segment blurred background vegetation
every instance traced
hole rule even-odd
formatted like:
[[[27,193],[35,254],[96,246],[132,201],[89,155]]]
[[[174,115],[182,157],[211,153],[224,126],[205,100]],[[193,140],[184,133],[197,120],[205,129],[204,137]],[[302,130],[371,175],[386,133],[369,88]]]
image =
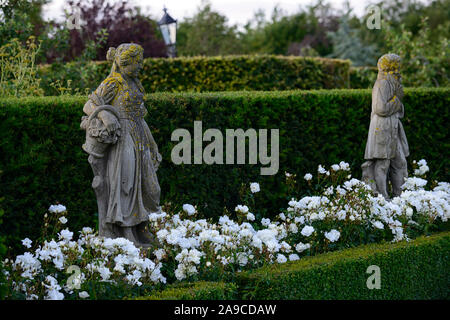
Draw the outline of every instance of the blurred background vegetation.
[[[352,79],[360,79],[361,87],[370,87],[375,76],[374,69],[378,57],[387,52],[395,52],[404,58],[403,70],[405,85],[417,87],[437,87],[448,86],[450,53],[448,41],[450,29],[450,0],[419,1],[415,0],[393,0],[372,2],[381,6],[382,20],[381,29],[368,29],[365,23],[371,12],[361,17],[355,16],[348,1],[341,9],[336,9],[327,1],[320,0],[299,8],[297,12],[288,14],[276,6],[269,17],[261,10],[257,11],[252,19],[242,27],[230,24],[226,16],[213,10],[210,1],[203,1],[192,16],[179,19],[177,35],[178,56],[208,56],[269,54],[349,59],[353,66]],[[155,20],[142,13],[141,9],[127,2],[99,0],[67,0],[66,21],[60,22],[43,20],[42,9],[52,0],[1,0],[0,5],[0,57],[3,61],[2,67],[10,72],[3,75],[4,79],[17,77],[18,69],[28,68],[32,64],[60,64],[68,62],[82,62],[105,59],[108,48],[124,42],[136,42],[144,47],[145,57],[166,57],[166,49]],[[81,29],[68,29],[67,20],[79,8],[81,18]],[[11,57],[25,51],[31,59],[11,63]],[[27,93],[39,94],[39,82],[30,78],[31,83]],[[22,87],[26,86],[26,79],[13,80]],[[17,85],[10,84],[9,92],[17,92]],[[19,42],[24,48],[17,48]]]
[[[339,58],[352,58],[351,48],[364,48],[370,52],[369,57],[354,58],[354,65],[366,63],[365,59],[372,58],[371,64],[375,63],[377,56],[391,49],[385,38],[392,33],[400,34],[406,30],[411,33],[412,39],[423,36],[424,27],[427,31],[425,35],[427,40],[436,43],[449,36],[450,28],[450,0],[435,0],[424,3],[416,0],[393,0],[373,2],[381,6],[383,23],[381,30],[371,30],[366,27],[367,16],[357,17],[348,3],[341,9],[334,9],[327,1],[319,0],[315,4],[309,5],[295,13],[289,15],[275,6],[271,16],[267,18],[262,10],[255,13],[254,17],[240,30],[237,25],[230,25],[226,16],[212,10],[210,1],[203,1],[193,16],[182,19],[179,24],[177,45],[179,55],[184,56],[200,55],[252,54],[256,53],[290,55],[317,55],[324,56],[333,55]],[[154,20],[142,14],[139,7],[133,7],[126,2],[99,0],[67,0],[70,9],[66,12],[67,17],[75,12],[76,8],[81,8],[82,30],[68,30],[66,22],[44,21],[42,17],[42,7],[52,0],[2,0],[0,4],[0,46],[6,43],[13,38],[18,38],[25,42],[31,34],[42,40],[45,45],[40,56],[40,62],[66,61],[74,59],[82,54],[92,41],[98,44],[96,59],[103,60],[105,51],[110,46],[129,41],[139,42],[144,47],[146,55],[154,57],[165,56],[165,47]],[[349,50],[339,50],[337,45],[344,41]],[[103,40],[102,30],[106,30],[107,40]],[[421,20],[427,17],[429,21],[424,25]]]

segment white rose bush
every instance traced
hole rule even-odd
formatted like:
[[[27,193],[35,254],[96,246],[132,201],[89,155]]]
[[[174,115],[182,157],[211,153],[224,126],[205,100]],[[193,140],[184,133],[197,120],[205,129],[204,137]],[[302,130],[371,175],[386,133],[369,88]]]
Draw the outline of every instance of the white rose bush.
[[[301,259],[306,256],[353,247],[367,243],[408,241],[420,235],[447,229],[450,216],[450,184],[446,182],[430,182],[425,180],[428,167],[425,160],[420,160],[413,168],[415,175],[406,180],[401,195],[387,202],[382,196],[373,196],[370,187],[361,181],[351,177],[349,164],[344,162],[333,165],[328,169],[321,165],[315,174],[301,174],[302,178],[315,190],[314,194],[298,198],[290,197],[285,210],[272,217],[257,218],[265,208],[258,208],[259,192],[264,186],[254,182],[245,185],[246,193],[241,199],[246,201],[236,205],[234,212],[225,212],[217,221],[202,219],[195,206],[185,203],[180,211],[172,212],[168,211],[149,215],[149,229],[157,242],[154,248],[138,249],[129,241],[123,238],[111,239],[99,237],[91,228],[85,228],[77,234],[67,229],[66,224],[70,219],[64,206],[52,206],[44,225],[42,238],[34,240],[26,238],[22,241],[25,253],[3,263],[7,282],[11,288],[10,298],[37,299],[95,299],[133,297],[158,290],[171,283],[200,280],[215,281],[221,280],[232,281],[238,272],[276,263],[282,264]],[[287,184],[294,186],[296,175],[285,173]],[[66,273],[70,265],[79,267],[79,273]]]

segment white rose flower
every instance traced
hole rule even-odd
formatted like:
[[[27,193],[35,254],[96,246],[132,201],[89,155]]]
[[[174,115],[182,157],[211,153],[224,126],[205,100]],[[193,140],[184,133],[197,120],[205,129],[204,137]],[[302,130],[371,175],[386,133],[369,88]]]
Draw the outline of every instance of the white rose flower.
[[[332,170],[335,171],[339,171],[341,169],[339,165],[337,164],[333,164],[331,167]]]
[[[380,229],[384,229],[384,224],[380,221],[375,221],[372,223],[375,228]]]
[[[68,220],[67,219],[65,216],[63,216],[59,218],[59,220],[62,224],[66,224]]]
[[[310,244],[305,244],[301,242],[299,243],[295,246],[296,251],[300,253],[310,248]]]
[[[295,261],[300,259],[300,257],[296,254],[290,254],[289,256],[289,260],[291,261]]]
[[[319,165],[318,167],[318,171],[320,174],[324,174],[328,171],[323,167],[321,166],[323,165]]]
[[[298,230],[298,228],[296,224],[295,223],[291,223],[289,226],[289,231],[294,234],[297,234]]]
[[[235,207],[235,211],[238,212],[240,212],[244,214],[247,214],[249,212],[249,208],[245,205],[238,205]]]
[[[65,230],[61,230],[61,232],[57,235],[59,235],[59,239],[62,240],[70,241],[71,240],[73,236],[73,232],[71,232],[67,229],[63,229]]]
[[[266,218],[262,218],[261,221],[261,223],[262,225],[267,227],[271,222],[270,219]]]
[[[277,257],[277,262],[281,264],[286,262],[287,260],[287,259],[284,255],[280,254],[278,254]]]
[[[30,238],[26,238],[22,240],[22,246],[23,244],[26,248],[30,248],[32,243],[32,240],[28,239]]]
[[[334,242],[338,240],[340,236],[340,232],[334,229],[333,229],[329,232],[325,232],[325,236],[330,242]]]
[[[81,291],[83,292],[79,292],[79,297],[83,299],[88,298],[90,295],[85,291]]]
[[[313,176],[311,175],[313,174],[307,173],[304,175],[304,179],[307,181],[311,180]]]
[[[413,213],[413,209],[410,207],[409,206],[406,210],[406,214],[408,217],[412,217]]]
[[[346,171],[350,171],[350,165],[347,163],[343,161],[342,160],[339,164],[341,170]]]
[[[183,207],[183,211],[187,213],[189,217],[190,216],[191,216],[195,214],[196,212],[196,210],[194,206],[190,204],[184,204]]]
[[[83,227],[82,229],[82,233],[85,234],[89,234],[93,233],[93,232],[92,228],[88,227]]]
[[[51,205],[48,210],[48,211],[52,213],[56,213],[65,212],[66,211],[66,207],[60,204],[56,205]]]
[[[260,185],[258,183],[254,182],[250,184],[250,189],[252,193],[256,193],[260,191]]]
[[[302,229],[301,233],[303,236],[308,237],[314,232],[314,227],[310,226],[306,226]]]

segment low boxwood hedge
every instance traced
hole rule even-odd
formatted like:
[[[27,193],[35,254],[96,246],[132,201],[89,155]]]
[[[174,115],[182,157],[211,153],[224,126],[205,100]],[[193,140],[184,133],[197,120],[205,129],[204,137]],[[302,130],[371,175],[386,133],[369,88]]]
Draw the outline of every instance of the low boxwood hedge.
[[[258,269],[237,274],[235,283],[213,282],[191,282],[174,284],[149,296],[140,297],[136,300],[227,300],[234,299],[267,300],[310,299],[316,300],[333,299],[446,299],[450,298],[450,231],[427,236],[423,236],[408,242],[373,244],[319,255],[283,264],[275,264]],[[367,272],[368,267],[374,265],[380,267],[380,289],[368,289],[367,280],[374,272]]]
[[[185,283],[181,283],[169,286],[169,287],[152,295],[138,298],[135,300],[231,300],[237,298],[237,286],[232,283],[198,281],[200,282]]]
[[[252,271],[242,273],[237,276],[237,282],[239,290],[239,297],[243,299],[370,299],[450,299],[450,231],[426,237],[421,237],[409,242],[374,244],[324,254],[286,263],[282,265],[276,264]],[[367,273],[367,268],[373,264],[379,267],[381,276],[380,289],[368,289],[366,282],[373,272]]]
[[[363,160],[371,109],[371,90],[321,90],[311,91],[196,93],[155,93],[145,97],[149,113],[146,118],[164,159],[157,174],[162,190],[162,202],[175,204],[192,203],[206,217],[219,217],[227,207],[230,213],[240,201],[239,191],[243,183],[248,191],[248,183],[258,181],[262,192],[255,194],[259,209],[254,211],[257,218],[278,214],[281,208],[286,208],[288,196],[303,195],[309,190],[302,176],[308,172],[316,174],[318,164],[329,165],[344,160],[350,163],[355,177],[360,177],[360,166]],[[0,182],[0,197],[4,197],[1,206],[4,211],[0,234],[6,237],[6,245],[21,248],[20,240],[28,237],[33,240],[39,236],[43,216],[50,205],[59,202],[67,206],[69,213],[69,228],[75,232],[85,226],[95,226],[97,208],[95,195],[91,187],[92,172],[82,147],[86,133],[79,128],[85,96],[0,99],[0,171],[3,171]],[[203,120],[203,130],[216,127],[225,135],[225,129],[279,129],[280,137],[279,172],[272,176],[260,176],[261,165],[175,165],[171,160],[171,150],[178,142],[171,142],[171,133],[178,128],[186,128],[193,134],[193,120]],[[429,161],[431,179],[449,182],[450,150],[448,127],[450,98],[450,89],[406,89],[404,100],[406,112],[403,122],[411,151],[409,160],[425,158]],[[298,183],[294,194],[288,194],[284,172],[297,173]]]

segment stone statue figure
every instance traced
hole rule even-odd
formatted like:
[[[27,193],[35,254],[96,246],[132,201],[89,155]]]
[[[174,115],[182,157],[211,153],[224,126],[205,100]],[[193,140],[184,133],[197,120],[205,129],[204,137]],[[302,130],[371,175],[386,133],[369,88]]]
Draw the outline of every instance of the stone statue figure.
[[[384,198],[389,199],[388,188],[388,182],[391,181],[393,197],[401,194],[401,188],[407,176],[407,165],[406,158],[409,154],[409,149],[407,139],[400,119],[404,117],[404,107],[402,102],[403,96],[403,89],[399,69],[401,60],[399,56],[395,54],[389,53],[384,55],[379,59],[377,64],[378,70],[378,75],[372,91],[372,108],[370,124],[364,158],[367,160],[362,166],[363,174],[363,180],[368,182],[375,194],[381,194]]]
[[[128,239],[138,246],[147,247],[153,244],[153,238],[147,229],[149,213],[160,212],[160,188],[156,173],[161,160],[157,145],[144,119],[147,112],[143,102],[144,90],[138,76],[143,60],[143,48],[136,44],[122,44],[116,49],[111,47],[107,54],[107,59],[112,62],[111,72],[108,76],[90,96],[83,109],[87,115],[82,118],[81,128],[86,130],[86,141],[82,148],[89,154],[88,160],[93,170],[94,176],[92,184],[97,197],[99,216],[99,235],[111,238],[123,237]]]

